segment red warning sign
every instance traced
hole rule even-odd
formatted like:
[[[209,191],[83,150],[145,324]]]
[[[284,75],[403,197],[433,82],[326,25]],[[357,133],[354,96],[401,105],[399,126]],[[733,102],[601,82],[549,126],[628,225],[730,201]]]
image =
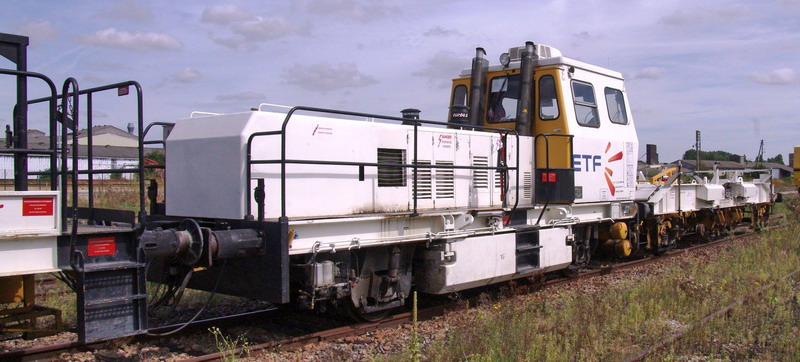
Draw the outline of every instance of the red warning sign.
[[[88,256],[114,255],[116,252],[115,239],[112,235],[112,237],[106,237],[90,238],[88,241]]]
[[[52,216],[54,212],[54,198],[39,198],[31,197],[29,198],[22,198],[22,216]]]

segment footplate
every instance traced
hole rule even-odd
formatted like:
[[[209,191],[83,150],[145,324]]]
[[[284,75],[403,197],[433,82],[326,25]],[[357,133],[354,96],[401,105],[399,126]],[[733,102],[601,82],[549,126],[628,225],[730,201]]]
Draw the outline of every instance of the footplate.
[[[77,325],[79,341],[85,343],[146,333],[147,325],[147,309],[144,256],[136,244],[135,232],[129,229],[125,231],[105,231],[95,230],[89,233],[78,235],[71,262],[76,274],[77,290]],[[60,255],[69,254],[69,240],[59,241]]]
[[[79,273],[78,282],[82,293],[78,293],[78,334],[81,342],[90,342],[144,333],[146,329],[146,293],[142,286],[144,281],[144,265],[137,263],[104,263],[89,266]]]

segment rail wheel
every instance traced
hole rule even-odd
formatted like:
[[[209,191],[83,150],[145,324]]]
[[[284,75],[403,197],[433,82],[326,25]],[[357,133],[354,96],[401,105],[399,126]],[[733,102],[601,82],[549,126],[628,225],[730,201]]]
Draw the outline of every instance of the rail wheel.
[[[707,228],[705,224],[701,223],[695,226],[695,232],[699,239],[699,241],[704,243],[709,241],[711,240],[710,233],[710,229]]]
[[[660,255],[669,250],[673,248],[675,244],[675,239],[673,234],[670,229],[672,228],[672,224],[670,220],[659,220],[656,230],[656,240],[657,244],[654,251],[656,255]]]

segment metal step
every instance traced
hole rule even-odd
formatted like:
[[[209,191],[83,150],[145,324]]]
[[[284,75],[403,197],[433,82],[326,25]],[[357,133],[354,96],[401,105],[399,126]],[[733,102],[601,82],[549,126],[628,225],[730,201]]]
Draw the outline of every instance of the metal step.
[[[112,270],[143,268],[146,267],[144,263],[133,262],[127,261],[121,261],[117,262],[112,262],[89,264],[84,266],[84,272],[96,272]]]
[[[144,333],[146,329],[146,295],[144,281],[144,264],[131,262],[111,262],[88,265],[78,273],[78,281],[81,293],[78,293],[78,328],[79,340],[84,343]]]
[[[78,226],[76,235],[65,233],[59,237],[59,265],[66,270],[75,270],[77,286],[77,324],[79,342],[87,343],[145,333],[147,329],[147,309],[145,271],[146,267],[143,251],[139,248],[135,230],[130,228],[91,226]]]
[[[516,249],[518,253],[536,249],[540,249],[543,247],[539,245],[524,244],[522,245],[517,245]]]
[[[520,274],[524,274],[535,271],[540,269],[540,268],[528,265],[521,268],[518,265],[517,269],[517,273]]]
[[[540,269],[540,250],[542,247],[539,243],[539,235],[538,230],[523,230],[516,233],[516,269],[517,273],[528,273]]]

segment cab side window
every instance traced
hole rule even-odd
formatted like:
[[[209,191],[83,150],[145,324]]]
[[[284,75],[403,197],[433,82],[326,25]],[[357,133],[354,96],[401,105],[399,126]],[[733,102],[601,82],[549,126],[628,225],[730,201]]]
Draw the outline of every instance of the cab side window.
[[[548,75],[546,76],[542,76],[539,81],[539,117],[543,120],[551,120],[559,118],[559,111],[558,100],[554,80],[552,76]]]
[[[453,100],[452,105],[467,105],[467,87],[464,85],[459,85],[454,88],[453,95]]]
[[[493,78],[490,83],[490,91],[488,101],[488,108],[486,114],[487,122],[491,123],[514,122],[516,119],[519,91],[520,79],[520,75],[511,75],[509,76],[502,76]]]
[[[624,125],[628,124],[628,121],[623,94],[620,90],[606,87],[604,91],[610,120],[613,123]]]
[[[572,86],[576,116],[578,124],[582,126],[598,128],[600,126],[597,109],[597,104],[592,85],[588,83],[577,81],[572,81]]]

